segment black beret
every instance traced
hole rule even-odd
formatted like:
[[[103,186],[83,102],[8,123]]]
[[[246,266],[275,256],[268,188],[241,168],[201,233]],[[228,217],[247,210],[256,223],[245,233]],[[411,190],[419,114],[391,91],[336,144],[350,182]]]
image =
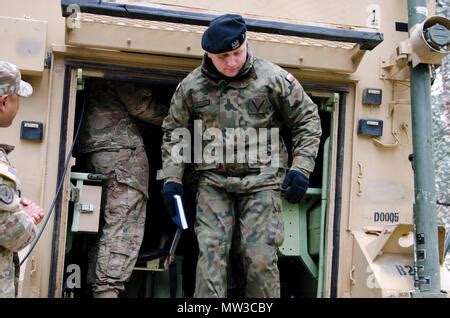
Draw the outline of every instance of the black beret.
[[[246,25],[242,16],[234,14],[225,14],[212,20],[208,28],[203,35],[201,44],[203,49],[207,52],[215,54],[231,51],[237,49],[244,43],[246,36]]]

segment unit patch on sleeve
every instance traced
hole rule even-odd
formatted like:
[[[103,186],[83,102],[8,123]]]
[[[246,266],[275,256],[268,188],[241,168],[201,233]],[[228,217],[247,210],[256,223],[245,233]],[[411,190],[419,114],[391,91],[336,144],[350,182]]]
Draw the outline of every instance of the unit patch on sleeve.
[[[14,194],[12,189],[6,184],[0,184],[0,201],[8,205],[12,203],[14,198]]]

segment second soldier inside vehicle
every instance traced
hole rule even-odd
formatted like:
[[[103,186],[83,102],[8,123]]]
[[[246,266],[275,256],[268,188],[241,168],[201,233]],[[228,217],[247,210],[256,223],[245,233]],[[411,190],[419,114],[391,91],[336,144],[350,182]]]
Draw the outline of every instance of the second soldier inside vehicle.
[[[155,100],[151,88],[136,84],[98,79],[90,79],[87,86],[86,97],[86,112],[80,134],[79,151],[85,155],[88,171],[109,176],[105,186],[101,232],[95,245],[89,253],[88,283],[92,286],[93,298],[117,298],[129,279],[138,256],[144,234],[148,193],[149,164],[143,140],[134,119],[139,119],[149,124],[160,125],[167,112],[167,106]]]

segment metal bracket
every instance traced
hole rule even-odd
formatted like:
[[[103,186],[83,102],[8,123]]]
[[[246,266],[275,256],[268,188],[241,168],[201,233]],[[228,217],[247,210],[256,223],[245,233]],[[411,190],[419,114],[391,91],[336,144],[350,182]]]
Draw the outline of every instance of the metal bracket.
[[[401,41],[395,52],[388,57],[381,57],[381,69],[380,78],[383,79],[398,81],[402,81],[409,80],[409,76],[410,74],[408,64],[412,50],[409,41]]]
[[[394,100],[389,103],[388,118],[391,118],[391,133],[394,138],[394,143],[384,143],[379,140],[375,138],[372,138],[373,143],[378,147],[388,149],[396,148],[400,143],[400,142],[397,131],[394,128],[394,115],[396,107],[396,105],[401,104],[409,105],[410,101],[405,99],[400,99],[398,100]],[[402,129],[406,129],[403,125]],[[408,138],[407,132],[406,130],[406,134]]]
[[[391,144],[384,143],[375,138],[372,138],[373,143],[378,147],[385,148],[394,148],[398,146],[399,144],[399,140],[396,134],[397,133],[392,132],[392,136],[394,137],[395,142]]]
[[[358,189],[357,196],[361,196],[363,192],[362,189],[362,182],[363,176],[362,165],[359,161],[357,164],[359,169],[359,172],[357,177]]]
[[[404,81],[409,80],[410,73],[408,65],[409,55],[409,51],[408,44],[402,41],[397,48],[395,53],[388,57],[382,57],[380,65],[380,78],[385,80]]]

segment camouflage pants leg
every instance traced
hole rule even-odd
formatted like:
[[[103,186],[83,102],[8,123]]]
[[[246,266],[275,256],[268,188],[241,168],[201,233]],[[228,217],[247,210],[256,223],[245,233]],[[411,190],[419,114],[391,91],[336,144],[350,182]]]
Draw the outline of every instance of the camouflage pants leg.
[[[261,298],[265,297],[274,298],[280,298],[280,285],[279,276],[277,250],[284,240],[284,227],[282,215],[282,206],[280,192],[275,190],[264,190],[255,193],[240,195],[238,200],[241,244],[240,250],[243,255],[243,266],[246,276],[245,298]]]
[[[90,255],[90,260],[88,278],[95,272],[95,281],[92,287],[94,293],[109,291],[119,292],[124,290],[124,284],[129,280],[136,262],[144,234],[147,198],[143,191],[148,181],[148,161],[144,151],[122,150],[114,154],[115,160],[111,158],[111,153],[102,154],[102,153],[91,155],[91,162],[95,168],[95,172],[108,174],[110,178],[106,183],[103,202],[104,205],[101,234],[96,245]],[[136,184],[141,178],[143,186],[138,190]]]
[[[200,185],[198,190],[197,199],[197,209],[195,227],[195,231],[199,245],[199,254],[197,263],[196,282],[194,297],[205,298],[223,298],[227,296],[227,276],[228,256],[232,240],[233,227],[235,222],[234,215],[233,201],[225,190],[212,186]]]
[[[15,267],[13,263],[13,253],[0,245],[0,298],[16,298],[15,289]]]
[[[277,265],[277,249],[282,243],[284,239],[284,228],[281,210],[281,199],[279,191],[267,190],[249,194],[229,194],[225,190],[210,186],[200,185],[198,194],[196,224],[195,230],[199,244],[199,257],[197,267],[195,297],[226,297],[227,287],[227,269],[235,222],[239,222],[239,230],[240,246],[239,250],[242,255],[243,272],[236,276],[246,276],[245,297],[280,297],[279,271]]]
[[[142,241],[144,233],[145,220],[147,199],[142,193],[127,185],[119,183],[113,179],[108,185],[108,199],[105,207],[104,216],[104,224],[100,238],[97,247],[97,258],[95,266],[96,279],[93,288],[93,292],[98,292],[110,290],[120,291],[124,290],[124,285],[129,279],[137,259],[138,254]]]
[[[14,252],[13,255],[13,260],[15,271],[14,284],[15,292],[15,296],[17,299],[18,295],[20,274],[20,261],[19,256],[17,252]]]

